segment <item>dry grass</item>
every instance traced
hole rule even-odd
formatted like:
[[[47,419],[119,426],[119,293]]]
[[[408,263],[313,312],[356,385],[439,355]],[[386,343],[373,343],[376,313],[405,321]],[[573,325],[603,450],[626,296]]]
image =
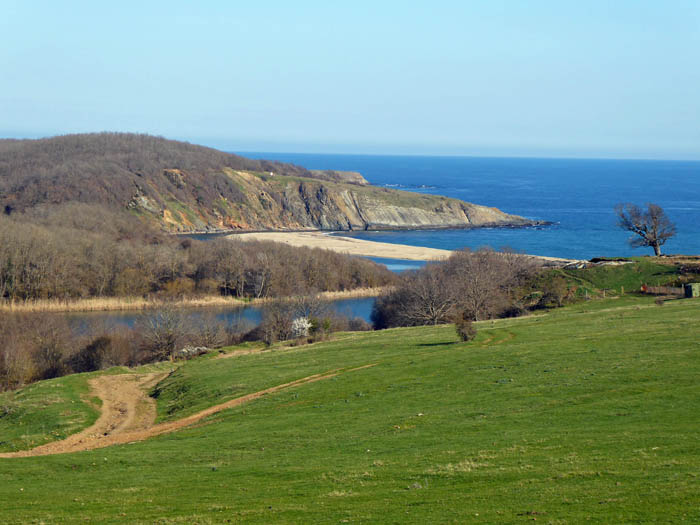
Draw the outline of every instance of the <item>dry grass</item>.
[[[336,300],[367,297],[376,297],[390,290],[393,287],[373,287],[371,288],[359,288],[351,290],[322,292],[318,295],[324,300]],[[292,301],[297,297],[290,297],[252,299],[249,304],[262,304],[280,301]]]
[[[247,304],[258,305],[278,300],[281,298],[270,299],[266,298],[247,300],[232,297],[216,296],[199,296],[195,297],[167,298],[121,297],[105,297],[62,300],[48,299],[7,302],[0,302],[0,312],[7,313],[75,312],[131,310],[140,310],[157,309],[166,306],[170,308],[189,308],[220,307],[224,306],[239,307]],[[378,296],[386,289],[378,286],[377,288],[361,288],[347,291],[325,292],[320,294],[323,299],[329,300]]]

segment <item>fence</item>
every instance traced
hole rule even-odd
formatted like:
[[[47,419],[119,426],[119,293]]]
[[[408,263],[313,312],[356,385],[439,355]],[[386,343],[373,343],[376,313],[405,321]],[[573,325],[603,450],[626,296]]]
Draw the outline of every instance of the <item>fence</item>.
[[[654,295],[667,295],[684,296],[685,292],[683,287],[654,286],[642,285],[641,289],[642,293]]]

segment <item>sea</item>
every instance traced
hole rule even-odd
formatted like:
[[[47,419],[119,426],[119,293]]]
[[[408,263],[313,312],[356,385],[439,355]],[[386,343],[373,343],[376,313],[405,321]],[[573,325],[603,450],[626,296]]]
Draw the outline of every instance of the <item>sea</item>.
[[[677,226],[678,234],[663,247],[666,254],[700,254],[700,162],[670,161],[550,159],[406,156],[330,155],[265,152],[240,152],[244,156],[289,162],[311,169],[334,169],[360,172],[374,185],[424,193],[443,195],[498,208],[506,212],[554,223],[549,226],[526,228],[495,228],[447,230],[352,232],[342,234],[375,241],[448,249],[491,247],[496,249],[507,248],[530,254],[577,259],[588,259],[601,256],[623,256],[653,254],[651,249],[634,249],[627,244],[629,234],[616,227],[614,205],[629,201],[643,206],[647,202],[658,203]],[[140,312],[67,313],[72,325],[79,331],[88,331],[90,326],[103,324],[132,325],[142,317]],[[192,317],[213,313],[218,320],[231,324],[245,320],[254,325],[260,322],[261,312],[259,307],[191,311]],[[332,308],[345,315],[370,320],[374,298],[354,298],[332,302]],[[395,259],[372,258],[397,272],[419,268],[424,262]]]
[[[422,193],[442,195],[497,208],[508,213],[551,222],[550,226],[522,228],[494,228],[447,230],[389,231],[356,231],[342,234],[374,241],[447,249],[490,247],[497,249],[505,248],[529,254],[576,259],[654,254],[651,248],[634,248],[629,245],[630,234],[617,226],[614,208],[616,204],[630,202],[643,206],[649,202],[660,205],[677,227],[677,235],[663,246],[663,252],[669,254],[700,254],[700,161],[580,159],[467,157],[463,156],[411,156],[282,153],[274,152],[236,152],[247,157],[288,162],[310,169],[329,169],[360,172],[373,185]],[[409,262],[392,261],[393,267],[412,266]]]

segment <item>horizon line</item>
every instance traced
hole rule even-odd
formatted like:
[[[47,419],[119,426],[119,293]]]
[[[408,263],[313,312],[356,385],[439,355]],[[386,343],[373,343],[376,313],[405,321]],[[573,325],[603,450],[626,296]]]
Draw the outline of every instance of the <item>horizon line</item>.
[[[486,154],[438,153],[367,153],[354,152],[350,153],[332,152],[255,150],[220,150],[225,152],[243,156],[247,154],[270,154],[293,155],[344,156],[391,157],[424,157],[447,158],[471,158],[494,159],[521,159],[544,160],[588,160],[592,161],[599,160],[661,162],[683,162],[700,163],[700,158],[680,158],[640,157],[590,156],[562,155],[556,156],[517,154],[490,155]]]
[[[167,140],[174,140],[211,148],[224,152],[242,155],[247,154],[265,154],[339,156],[337,155],[379,157],[383,156],[404,157],[466,158],[503,159],[576,160],[588,160],[666,162],[700,162],[700,156],[694,157],[678,157],[656,156],[652,157],[634,156],[601,155],[563,154],[529,154],[525,153],[519,154],[453,153],[400,153],[388,151],[380,152],[362,152],[362,146],[357,147],[359,151],[348,152],[330,151],[323,152],[304,150],[292,150],[284,148],[279,150],[271,149],[246,148],[234,149],[228,146],[224,147],[209,145],[213,143],[221,143],[223,139],[170,138],[165,135],[151,132],[119,131],[103,131],[55,133],[51,134],[29,133],[11,133],[4,136],[0,136],[0,140],[37,140],[68,135],[75,135],[97,133],[125,133],[144,134],[163,138]]]

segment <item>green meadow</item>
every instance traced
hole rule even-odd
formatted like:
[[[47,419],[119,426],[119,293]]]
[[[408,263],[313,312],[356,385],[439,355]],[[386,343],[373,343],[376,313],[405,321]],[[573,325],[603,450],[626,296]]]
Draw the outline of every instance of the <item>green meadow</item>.
[[[154,367],[173,372],[153,389],[160,421],[174,420],[229,399],[314,374],[338,371],[332,378],[281,391],[215,415],[187,429],[136,443],[80,453],[30,458],[0,459],[0,520],[4,523],[439,523],[700,523],[700,299],[683,299],[655,305],[652,298],[628,297],[591,301],[524,318],[479,322],[477,340],[459,343],[453,325],[340,334],[331,341],[223,359],[210,355],[178,365],[167,363]],[[0,397],[0,451],[11,451],[59,438],[92,423],[100,404],[89,398],[86,374],[42,382]]]

